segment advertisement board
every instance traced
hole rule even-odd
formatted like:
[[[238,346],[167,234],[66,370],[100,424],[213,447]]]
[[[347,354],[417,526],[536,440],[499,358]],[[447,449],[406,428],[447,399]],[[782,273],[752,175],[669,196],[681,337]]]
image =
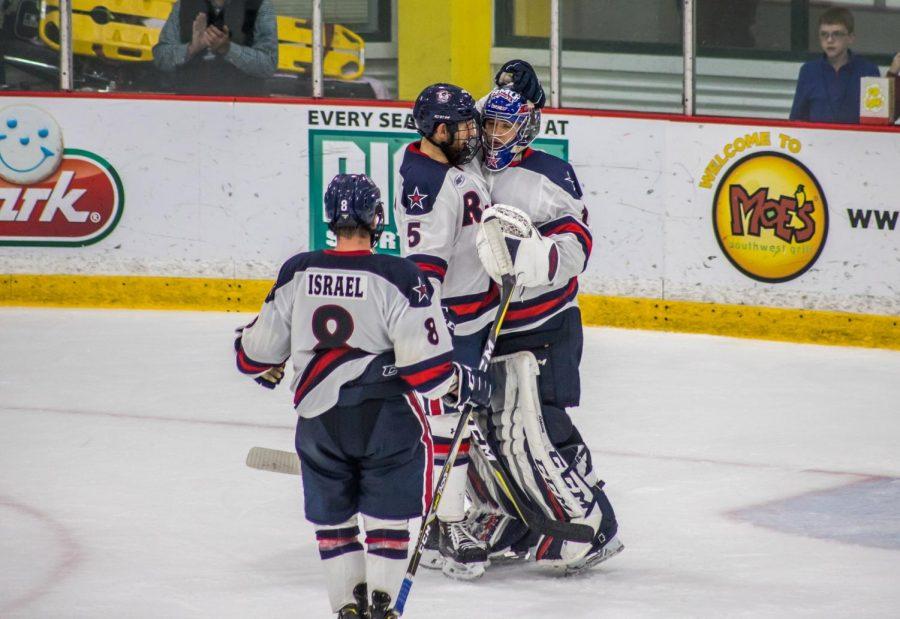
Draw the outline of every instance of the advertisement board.
[[[403,126],[410,109],[400,104],[352,105],[344,103],[208,101],[0,96],[0,117],[6,138],[0,144],[0,273],[108,275],[271,280],[282,262],[298,251],[329,246],[331,239],[322,219],[322,196],[328,180],[339,171],[368,173],[390,203],[395,199],[394,177],[405,145],[417,137]],[[593,254],[580,286],[583,293],[608,296],[900,315],[900,177],[895,170],[900,157],[900,131],[869,131],[605,115],[545,113],[537,146],[571,162],[583,187],[595,239]],[[36,180],[15,175],[33,164],[15,159],[24,139],[62,153],[53,172]],[[398,246],[392,212],[379,250],[396,253]],[[19,135],[23,108],[38,119],[28,135]],[[50,143],[58,126],[58,147]]]

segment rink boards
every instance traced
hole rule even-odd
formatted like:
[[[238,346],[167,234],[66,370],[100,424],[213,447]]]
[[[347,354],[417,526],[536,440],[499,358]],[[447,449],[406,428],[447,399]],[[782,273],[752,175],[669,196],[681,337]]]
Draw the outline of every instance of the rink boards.
[[[583,188],[594,234],[593,258],[581,280],[581,304],[591,324],[717,333],[764,338],[900,348],[900,174],[900,132],[756,122],[569,111],[544,114],[541,148],[569,159]],[[59,168],[44,179],[10,182],[8,139],[0,152],[0,218],[0,304],[255,310],[281,263],[294,252],[330,244],[321,217],[321,197],[328,179],[339,171],[369,173],[393,201],[393,179],[405,144],[416,137],[403,125],[410,108],[396,103],[223,100],[182,100],[154,97],[0,97],[0,117],[19,104],[34,106],[57,122],[66,151]],[[396,252],[399,232],[390,225],[381,249]]]

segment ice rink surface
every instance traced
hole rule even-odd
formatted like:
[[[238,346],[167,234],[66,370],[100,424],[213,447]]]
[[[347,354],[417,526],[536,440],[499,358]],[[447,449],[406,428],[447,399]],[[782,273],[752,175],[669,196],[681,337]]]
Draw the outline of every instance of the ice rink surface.
[[[404,616],[437,618],[710,617],[900,617],[900,352],[785,344],[705,336],[588,328],[586,335],[582,407],[574,413],[618,514],[625,552],[584,576],[562,579],[529,565],[492,567],[481,581],[463,584],[421,569]],[[313,535],[303,516],[299,478],[245,468],[243,461],[251,445],[292,449],[294,418],[286,385],[270,393],[235,372],[231,330],[250,318],[239,314],[0,309],[0,617],[331,617]]]

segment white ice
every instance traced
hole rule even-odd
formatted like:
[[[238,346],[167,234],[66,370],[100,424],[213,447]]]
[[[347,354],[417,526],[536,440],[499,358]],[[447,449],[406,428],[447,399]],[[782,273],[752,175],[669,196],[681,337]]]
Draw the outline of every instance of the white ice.
[[[586,575],[562,580],[529,565],[491,569],[481,581],[463,584],[420,569],[405,616],[449,618],[745,616],[900,617],[900,511],[896,490],[900,464],[900,352],[773,343],[704,336],[588,328],[586,338],[583,404],[575,416],[618,513],[625,552]],[[249,446],[292,449],[293,419],[288,388],[265,391],[234,370],[231,329],[249,318],[238,314],[0,309],[0,617],[330,617],[311,526],[303,520],[300,478],[248,469],[243,462]],[[871,483],[894,490],[866,497],[869,508],[856,511],[856,489]],[[828,539],[829,532],[862,531],[866,545]],[[810,497],[825,497],[825,515],[804,511]]]

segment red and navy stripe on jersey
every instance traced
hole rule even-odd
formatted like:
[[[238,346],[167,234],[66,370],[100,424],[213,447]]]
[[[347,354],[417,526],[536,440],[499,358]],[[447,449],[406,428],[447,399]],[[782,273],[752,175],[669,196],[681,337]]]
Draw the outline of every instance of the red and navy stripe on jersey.
[[[577,278],[571,278],[567,286],[553,290],[537,297],[518,302],[511,302],[503,323],[503,329],[514,329],[542,321],[556,314],[569,303],[576,299],[578,291],[578,285]]]
[[[447,262],[442,259],[435,256],[424,254],[412,254],[407,257],[416,264],[425,276],[435,278],[442,283],[446,274],[448,266]]]
[[[570,234],[574,236],[582,246],[584,253],[584,267],[585,269],[592,250],[593,241],[591,232],[582,222],[571,216],[567,216],[539,225],[538,230],[542,235],[547,237],[564,234]]]
[[[238,370],[242,373],[250,375],[255,375],[263,373],[285,361],[278,363],[268,363],[256,361],[250,358],[243,349],[240,335],[234,342],[236,354],[236,362]]]
[[[365,351],[347,347],[339,347],[318,352],[306,366],[298,384],[293,402],[296,408],[305,396],[340,366],[350,361],[372,355]]]
[[[499,287],[492,282],[487,292],[443,299],[442,305],[449,309],[452,318],[457,325],[474,320],[496,309],[499,305]]]
[[[398,367],[398,374],[415,390],[421,392],[428,392],[435,388],[450,377],[453,371],[452,360],[452,352],[449,352],[410,366]]]

